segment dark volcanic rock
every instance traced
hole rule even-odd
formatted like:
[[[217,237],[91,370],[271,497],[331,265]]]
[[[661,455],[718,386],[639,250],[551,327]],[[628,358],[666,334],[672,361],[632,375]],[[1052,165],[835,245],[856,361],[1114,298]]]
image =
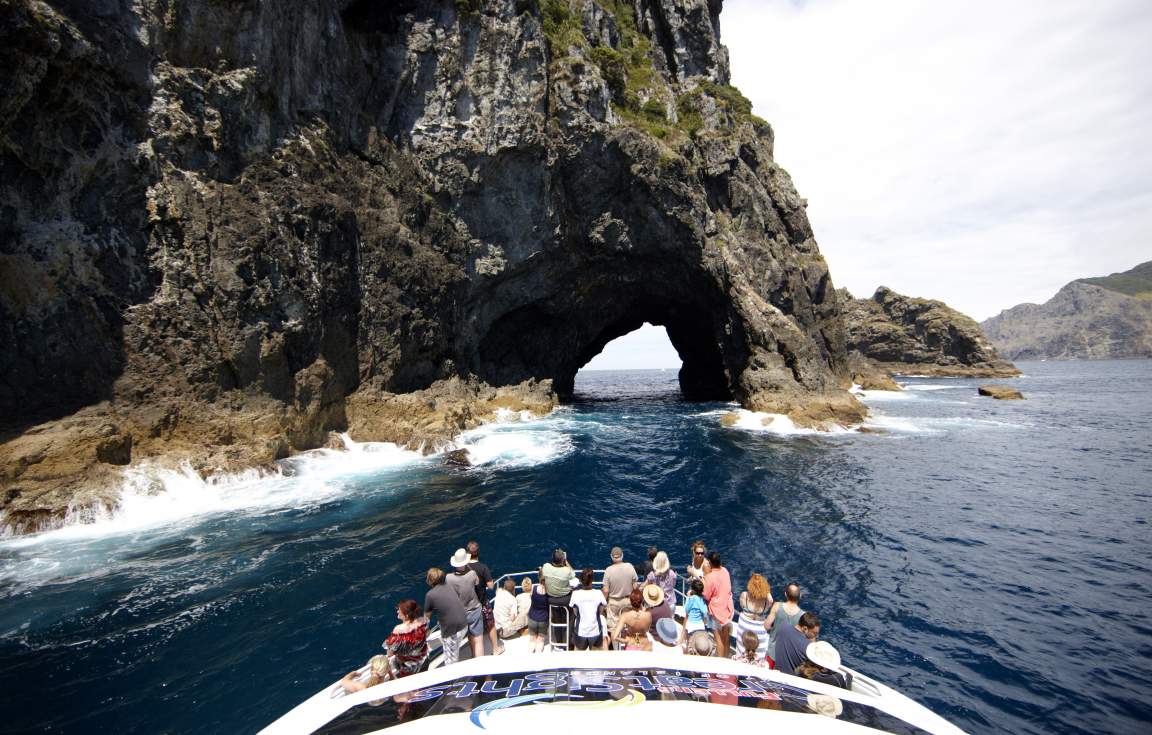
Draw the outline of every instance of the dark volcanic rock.
[[[1053,298],[1041,305],[1021,304],[983,322],[981,326],[1000,352],[1016,360],[1043,359],[1107,359],[1152,357],[1152,261],[1127,271],[1100,278],[1081,279],[1067,284]]]
[[[853,299],[846,291],[842,291],[849,346],[891,373],[929,375],[947,377],[1011,377],[1020,373],[1012,364],[1000,358],[975,321],[939,301],[904,296],[880,286],[871,299]]]
[[[204,473],[267,462],[326,442],[331,429],[432,447],[491,411],[491,387],[523,384],[568,395],[576,372],[611,340],[647,322],[665,326],[684,362],[680,385],[690,398],[736,398],[749,408],[787,414],[802,425],[859,422],[864,410],[844,389],[849,379],[840,304],[793,183],[773,159],[771,130],[729,84],[727,55],[719,39],[720,0],[491,0],[484,2],[346,0],[100,3],[4,0],[0,4],[0,339],[0,414],[9,418],[13,434],[101,399],[131,441],[131,460],[185,457]],[[24,472],[7,510],[63,507],[36,501],[48,491]],[[107,446],[103,455],[119,462],[124,452]],[[44,451],[66,452],[63,439]]]

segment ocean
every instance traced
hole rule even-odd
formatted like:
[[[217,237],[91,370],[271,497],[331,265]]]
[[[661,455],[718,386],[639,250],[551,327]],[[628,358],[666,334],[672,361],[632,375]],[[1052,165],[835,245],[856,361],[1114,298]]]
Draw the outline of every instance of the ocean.
[[[423,601],[423,574],[473,537],[481,543],[481,557],[497,572],[533,570],[561,545],[576,565],[603,567],[614,544],[637,560],[650,543],[662,547],[681,569],[696,538],[721,552],[739,590],[751,572],[764,573],[776,591],[796,580],[846,664],[888,683],[972,733],[1147,733],[1152,722],[1152,541],[1148,526],[1152,482],[1152,361],[1021,363],[1023,402],[976,397],[977,380],[906,377],[904,393],[866,392],[876,433],[812,434],[747,413],[730,429],[719,424],[729,405],[680,401],[675,371],[582,372],[575,401],[544,419],[498,423],[461,436],[476,464],[464,469],[386,445],[350,443],[348,452],[318,451],[294,458],[278,476],[247,475],[207,484],[191,474],[140,471],[120,513],[97,523],[0,543],[0,732],[253,733],[375,653],[393,623],[395,604],[406,596]],[[149,494],[156,479],[166,490]]]

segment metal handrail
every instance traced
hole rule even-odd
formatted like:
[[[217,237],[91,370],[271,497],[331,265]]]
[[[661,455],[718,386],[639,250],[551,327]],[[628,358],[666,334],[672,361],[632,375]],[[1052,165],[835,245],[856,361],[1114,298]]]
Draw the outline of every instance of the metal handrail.
[[[507,578],[513,578],[517,581],[525,577],[533,578],[535,584],[540,582],[540,575],[538,571],[524,571],[522,572],[511,572],[502,574],[494,580],[494,588],[499,589]],[[681,604],[687,597],[686,586],[689,580],[685,574],[677,572],[677,588],[673,590],[677,597],[677,604]],[[594,577],[593,588],[602,588],[604,569],[594,569]]]

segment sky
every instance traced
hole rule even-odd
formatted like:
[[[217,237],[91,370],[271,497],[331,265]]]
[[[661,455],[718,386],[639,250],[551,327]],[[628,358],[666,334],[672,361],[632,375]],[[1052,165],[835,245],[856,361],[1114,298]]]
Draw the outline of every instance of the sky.
[[[1152,257],[1152,3],[1145,0],[978,0],[725,0],[721,18],[722,40],[729,50],[733,81],[775,130],[775,158],[793,177],[836,285],[862,298],[882,284],[907,295],[939,299],[980,321],[1021,302],[1042,303],[1070,280],[1126,270]],[[671,367],[680,365],[662,328],[647,326],[611,344],[587,368]]]

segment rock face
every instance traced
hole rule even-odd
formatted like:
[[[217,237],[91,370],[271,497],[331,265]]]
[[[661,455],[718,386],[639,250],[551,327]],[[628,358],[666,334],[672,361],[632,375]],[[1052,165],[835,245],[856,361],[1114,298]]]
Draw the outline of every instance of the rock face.
[[[841,292],[844,302],[849,347],[891,373],[929,375],[945,377],[1009,377],[1020,373],[1010,362],[1001,359],[976,322],[940,301],[904,296],[884,287],[879,287],[871,299],[854,299],[845,291]]]
[[[1015,360],[1048,359],[1107,359],[1152,357],[1152,260],[1125,272],[1105,277],[1082,279],[1067,284],[1053,298],[1041,305],[1021,304],[983,322],[981,326],[1000,352]]]
[[[864,410],[847,392],[847,354],[838,298],[789,175],[773,162],[771,129],[729,83],[727,54],[719,39],[720,0],[303,0],[291,3],[148,0],[136,3],[0,0],[0,341],[0,416],[9,417],[8,437],[53,431],[63,416],[84,424],[85,438],[111,420],[121,442],[89,453],[79,478],[146,457],[187,456],[204,472],[270,460],[326,442],[330,430],[351,429],[355,438],[437,439],[485,410],[447,417],[435,398],[403,396],[432,387],[484,404],[498,398],[490,386],[524,385],[538,407],[571,393],[576,371],[612,340],[647,322],[665,326],[683,361],[680,384],[689,398],[735,398],[751,409],[787,413],[800,424],[859,421]],[[61,515],[67,491],[37,481],[14,459],[0,477],[6,511]],[[31,452],[50,464],[69,444],[63,439]],[[9,441],[0,455],[29,457]]]

